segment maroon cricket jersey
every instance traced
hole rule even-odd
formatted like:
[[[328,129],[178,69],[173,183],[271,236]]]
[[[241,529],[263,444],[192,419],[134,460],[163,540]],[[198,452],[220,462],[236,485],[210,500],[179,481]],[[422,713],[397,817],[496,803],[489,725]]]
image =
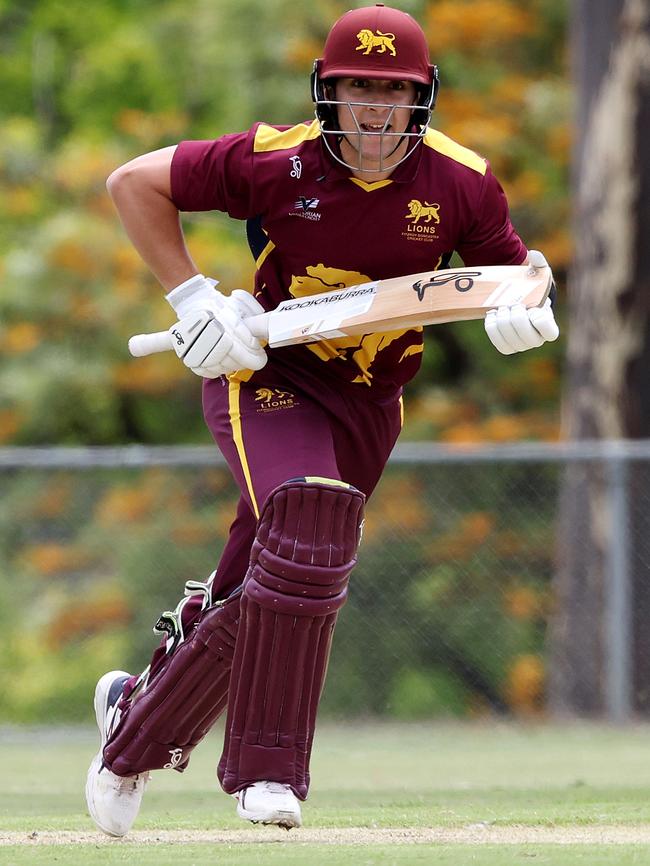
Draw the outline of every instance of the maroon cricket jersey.
[[[172,200],[181,211],[219,210],[247,222],[248,241],[256,263],[254,295],[267,311],[283,300],[371,281],[446,267],[455,250],[467,265],[521,264],[528,252],[511,224],[504,192],[484,159],[435,130],[428,129],[420,147],[385,180],[369,182],[352,177],[346,169],[330,160],[323,148],[317,120],[288,128],[258,123],[247,132],[223,136],[217,140],[180,142],[171,165]],[[352,383],[360,394],[387,395],[394,393],[419,370],[422,350],[422,327],[332,340],[274,349],[269,364],[296,375],[329,381],[332,386]]]

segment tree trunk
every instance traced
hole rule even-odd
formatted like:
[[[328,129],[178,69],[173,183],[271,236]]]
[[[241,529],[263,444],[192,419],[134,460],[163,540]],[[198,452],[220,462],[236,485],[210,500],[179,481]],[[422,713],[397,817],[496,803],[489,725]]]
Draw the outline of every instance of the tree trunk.
[[[650,437],[650,12],[647,0],[579,0],[574,3],[573,46],[578,105],[574,173],[575,227],[575,257],[569,285],[568,356],[564,412],[565,435],[571,440]],[[605,626],[604,608],[611,529],[606,473],[602,466],[587,462],[567,468],[560,503],[559,561],[556,582],[556,613],[550,627],[549,705],[556,714],[595,716],[604,711]],[[631,538],[637,549],[630,561],[632,577],[634,703],[637,711],[650,711],[650,581],[646,572],[650,557],[650,500],[640,466],[630,490]]]

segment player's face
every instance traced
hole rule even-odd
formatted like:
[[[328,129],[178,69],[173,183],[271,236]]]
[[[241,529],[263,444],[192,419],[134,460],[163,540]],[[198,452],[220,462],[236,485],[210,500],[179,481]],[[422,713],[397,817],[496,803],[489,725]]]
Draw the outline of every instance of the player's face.
[[[354,78],[342,78],[337,80],[335,87],[335,100],[346,104],[337,107],[340,130],[351,131],[344,136],[340,144],[342,157],[351,164],[360,164],[365,170],[379,170],[380,161],[383,169],[389,169],[399,161],[408,148],[408,140],[400,140],[398,135],[405,131],[409,123],[412,107],[417,102],[417,87],[412,81]],[[385,136],[388,132],[396,135]]]

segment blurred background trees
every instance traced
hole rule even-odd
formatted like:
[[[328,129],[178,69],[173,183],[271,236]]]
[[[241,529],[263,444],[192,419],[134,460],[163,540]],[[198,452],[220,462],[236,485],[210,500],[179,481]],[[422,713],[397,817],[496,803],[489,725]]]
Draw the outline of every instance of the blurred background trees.
[[[351,4],[329,0],[304,5],[281,0],[99,0],[91,5],[77,0],[7,0],[0,4],[0,105],[3,133],[0,143],[0,361],[0,444],[166,442],[208,442],[198,407],[199,384],[168,355],[135,361],[127,356],[126,341],[132,332],[167,327],[173,319],[157,284],[128,245],[103,185],[110,170],[135,155],[188,138],[212,137],[245,128],[257,119],[287,124],[312,117],[308,75],[332,21]],[[565,0],[536,0],[524,6],[514,0],[402,0],[398,5],[421,20],[442,73],[442,88],[433,124],[488,157],[507,191],[516,225],[529,246],[544,250],[562,285],[570,254],[567,187],[570,95],[566,77]],[[457,441],[556,437],[560,347],[556,346],[503,363],[474,323],[428,330],[424,370],[407,394],[406,436]],[[191,216],[186,222],[191,250],[204,272],[217,276],[226,288],[252,285],[252,262],[241,225],[217,214]]]
[[[210,443],[200,412],[200,383],[169,354],[131,360],[125,342],[135,332],[165,328],[174,320],[159,286],[131,249],[105,191],[105,178],[116,166],[137,155],[188,138],[208,138],[246,128],[256,120],[285,124],[311,118],[309,74],[332,22],[353,4],[347,0],[95,0],[0,0],[0,445],[166,443]],[[545,673],[543,655],[553,551],[545,505],[554,488],[547,468],[534,476],[540,487],[527,489],[521,468],[479,478],[453,468],[429,477],[417,471],[389,476],[390,495],[376,497],[367,524],[365,557],[336,640],[327,700],[334,711],[390,713],[407,717],[443,712],[464,715],[497,709],[535,715],[543,707]],[[90,717],[88,699],[98,675],[118,662],[144,665],[154,641],[148,629],[161,610],[175,605],[185,579],[204,578],[213,567],[233,513],[233,490],[223,469],[192,476],[182,497],[171,474],[156,469],[136,473],[6,472],[0,478],[0,618],[7,648],[0,661],[0,721]],[[515,224],[529,247],[542,249],[554,267],[562,298],[571,251],[568,182],[571,137],[565,0],[393,0],[423,23],[443,82],[433,125],[488,158],[507,192]],[[563,342],[504,360],[486,340],[480,322],[427,328],[423,371],[407,390],[405,437],[456,443],[557,438]],[[200,214],[185,219],[190,249],[204,272],[219,278],[225,288],[251,287],[253,266],[242,225],[217,214]],[[402,579],[409,587],[396,620],[394,585]],[[527,543],[524,551],[512,524]]]

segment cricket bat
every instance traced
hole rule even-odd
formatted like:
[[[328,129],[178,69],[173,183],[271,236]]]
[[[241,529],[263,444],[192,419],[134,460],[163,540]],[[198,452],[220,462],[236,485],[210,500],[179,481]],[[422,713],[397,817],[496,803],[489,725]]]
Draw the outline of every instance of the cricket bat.
[[[519,265],[448,269],[368,282],[322,293],[287,299],[271,311],[245,318],[246,323],[253,334],[272,348],[386,331],[403,330],[411,327],[484,318],[489,310],[523,303],[528,308],[541,306],[549,294],[553,279],[550,268]],[[173,349],[173,338],[171,330],[162,332],[136,335],[129,340],[129,352],[136,357]]]

